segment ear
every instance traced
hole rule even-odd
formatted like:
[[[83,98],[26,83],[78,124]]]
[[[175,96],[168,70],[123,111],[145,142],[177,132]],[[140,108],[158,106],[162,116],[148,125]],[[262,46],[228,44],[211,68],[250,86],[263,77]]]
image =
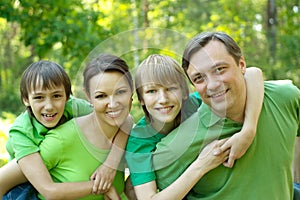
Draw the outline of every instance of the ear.
[[[145,104],[143,100],[140,100],[140,103],[143,107]]]
[[[30,105],[28,101],[28,99],[23,98],[22,100],[24,105],[27,107],[31,106]]]
[[[245,74],[246,70],[246,63],[244,57],[242,56],[239,61],[239,66],[241,69],[243,76]]]

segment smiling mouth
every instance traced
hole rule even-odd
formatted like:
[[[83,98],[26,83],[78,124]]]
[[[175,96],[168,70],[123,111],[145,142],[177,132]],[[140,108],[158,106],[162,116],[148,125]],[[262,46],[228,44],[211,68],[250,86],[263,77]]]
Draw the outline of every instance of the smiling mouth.
[[[43,117],[51,118],[57,115],[55,114],[42,114]]]
[[[166,113],[170,112],[173,108],[175,106],[169,106],[161,108],[157,108],[155,109],[162,113]]]
[[[228,90],[224,90],[226,91],[223,91],[213,94],[208,95],[208,97],[213,98],[217,98],[222,96],[226,94]]]
[[[105,113],[110,117],[113,118],[119,117],[122,112],[122,110],[117,110],[119,111],[109,111]]]

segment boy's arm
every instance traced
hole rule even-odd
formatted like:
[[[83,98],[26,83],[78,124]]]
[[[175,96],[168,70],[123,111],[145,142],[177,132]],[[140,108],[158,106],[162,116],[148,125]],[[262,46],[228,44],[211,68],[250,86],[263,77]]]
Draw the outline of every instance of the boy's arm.
[[[216,156],[213,153],[215,149],[219,148],[219,145],[221,145],[228,139],[224,139],[219,141],[214,141],[209,144],[204,148],[203,148],[198,156],[179,177],[166,188],[158,192],[156,182],[155,180],[145,183],[140,185],[134,186],[135,194],[136,192],[137,199],[150,200],[154,199],[158,200],[162,199],[163,200],[183,199],[187,194],[200,179],[208,172],[218,166],[228,158],[229,150],[223,152]]]
[[[91,179],[92,180],[94,180],[93,193],[99,194],[100,193],[106,192],[110,187],[113,181],[120,162],[123,156],[125,147],[126,147],[127,142],[129,134],[133,124],[132,116],[128,116],[127,119],[121,127],[116,135],[114,140],[109,154],[104,163],[92,174]]]
[[[259,68],[253,67],[249,68],[248,67],[244,76],[246,83],[247,94],[247,98],[245,112],[244,123],[241,131],[233,135],[220,149],[220,151],[225,151],[226,149],[230,149],[230,154],[228,160],[223,165],[227,167],[232,167],[235,160],[243,156],[251,144],[255,136],[258,120],[262,107],[263,100],[264,96],[264,83],[262,71]],[[218,154],[218,152],[215,153]]]
[[[0,199],[2,199],[2,196],[8,192],[9,190],[18,185],[27,181],[26,177],[24,176],[20,168],[15,159],[9,162],[5,165],[0,168]]]
[[[18,163],[21,169],[28,180],[38,191],[41,194],[47,199],[77,199],[91,194],[92,190],[93,183],[92,181],[80,182],[56,183],[54,183],[39,153],[34,153],[20,159]]]

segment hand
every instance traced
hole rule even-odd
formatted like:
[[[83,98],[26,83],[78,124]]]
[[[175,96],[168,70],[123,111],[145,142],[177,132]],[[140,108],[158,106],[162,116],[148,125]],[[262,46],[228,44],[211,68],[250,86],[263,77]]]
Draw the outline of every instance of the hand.
[[[222,164],[226,167],[232,168],[234,164],[235,160],[236,160],[242,157],[245,153],[251,144],[254,138],[252,135],[242,131],[237,133],[232,136],[222,145],[220,147],[216,152],[215,150],[215,155],[219,155],[218,154],[227,150],[230,150],[229,156],[227,161],[226,161]]]
[[[104,195],[104,199],[107,200],[121,200],[120,196],[119,195],[115,189],[113,185]]]
[[[90,179],[95,181],[94,182],[92,193],[95,194],[102,194],[108,191],[110,188],[114,179],[116,172],[116,170],[109,167],[104,164],[97,168],[97,169],[92,175],[90,178]]]
[[[216,140],[210,143],[206,146],[203,148],[198,157],[197,160],[202,162],[205,163],[205,167],[207,168],[207,171],[209,171],[212,169],[213,169],[221,164],[227,160],[229,155],[229,151],[228,149],[217,154],[214,153],[217,151],[219,151],[220,147],[227,141],[227,139],[223,139],[221,140]]]

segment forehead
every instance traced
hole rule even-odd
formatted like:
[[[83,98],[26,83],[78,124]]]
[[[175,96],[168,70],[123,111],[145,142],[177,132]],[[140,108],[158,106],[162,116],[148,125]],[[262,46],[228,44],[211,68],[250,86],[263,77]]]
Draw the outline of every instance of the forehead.
[[[125,75],[119,72],[114,71],[112,72],[108,72],[100,73],[94,76],[90,79],[90,92],[97,91],[101,91],[103,92],[116,90],[121,87],[130,87]]]
[[[63,84],[59,84],[49,81],[47,83],[43,83],[45,82],[41,79],[39,77],[38,79],[30,85],[28,85],[29,87],[28,89],[29,93],[41,93],[58,92],[60,91],[65,92],[65,89]]]
[[[147,83],[143,83],[141,87],[144,88],[167,88],[171,86],[177,86],[179,85],[178,82],[161,83],[151,82],[145,82]]]
[[[188,72],[190,68],[192,68],[199,71],[206,70],[213,67],[217,66],[220,63],[224,63],[232,59],[225,46],[223,43],[217,40],[212,40],[214,41],[211,41],[205,46],[200,49],[194,53],[193,54],[190,59],[190,64],[188,70]]]

